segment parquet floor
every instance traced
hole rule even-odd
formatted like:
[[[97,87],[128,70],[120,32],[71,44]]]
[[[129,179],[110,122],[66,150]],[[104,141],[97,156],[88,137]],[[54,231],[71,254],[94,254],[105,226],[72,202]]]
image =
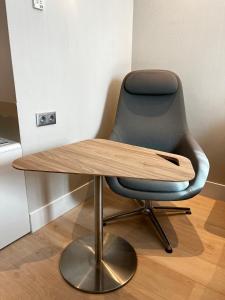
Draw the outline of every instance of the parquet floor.
[[[225,202],[219,201],[202,196],[198,196],[191,200],[171,203],[171,205],[188,206],[192,208],[192,216],[182,215],[160,216],[160,221],[173,245],[174,249],[173,255],[165,253],[147,217],[138,216],[106,226],[105,230],[121,236],[128,240],[136,250],[138,255],[138,269],[133,279],[124,287],[115,292],[102,295],[92,295],[79,292],[68,285],[62,278],[58,270],[58,263],[61,252],[71,240],[93,232],[93,199],[88,200],[79,206],[35,233],[28,235],[0,251],[0,300],[52,299],[63,300],[77,299],[84,300],[104,299],[109,300],[135,300],[150,299],[159,300],[163,299],[174,300],[225,300]],[[120,197],[105,189],[105,215],[124,209],[135,207],[136,205],[133,201]]]

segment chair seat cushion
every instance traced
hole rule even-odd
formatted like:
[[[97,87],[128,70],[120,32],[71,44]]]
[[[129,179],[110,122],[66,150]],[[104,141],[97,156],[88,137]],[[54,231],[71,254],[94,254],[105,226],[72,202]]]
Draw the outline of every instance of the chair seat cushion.
[[[125,187],[129,189],[140,191],[149,192],[179,192],[184,190],[189,186],[189,182],[188,181],[182,182],[174,182],[146,180],[138,179],[122,178],[118,178],[119,183]]]

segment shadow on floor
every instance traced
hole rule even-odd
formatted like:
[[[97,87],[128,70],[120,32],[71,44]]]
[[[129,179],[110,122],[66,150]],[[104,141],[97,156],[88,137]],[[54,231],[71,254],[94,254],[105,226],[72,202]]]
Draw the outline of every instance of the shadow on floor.
[[[105,231],[122,237],[129,241],[136,250],[138,254],[147,255],[155,255],[159,256],[172,255],[166,253],[163,248],[160,241],[157,236],[155,231],[152,226],[150,221],[147,216],[141,215],[139,216],[133,217],[118,221],[104,227]],[[204,248],[199,236],[191,222],[191,216],[174,214],[172,215],[160,215],[158,218],[169,239],[174,250],[172,256],[175,257],[180,256],[185,257],[196,256],[203,252]],[[104,215],[109,215],[124,210],[131,209],[137,207],[135,201],[123,198],[110,192],[106,191],[105,193],[104,206]],[[76,219],[76,224],[78,224],[84,228],[88,229],[90,233],[93,232],[94,217],[93,216],[93,199],[90,199],[85,202]],[[79,234],[77,226],[74,226],[73,237],[81,236]],[[169,203],[172,207],[175,204]],[[190,241],[190,236],[192,237]]]
[[[225,246],[221,249],[221,253],[218,259],[216,267],[212,273],[210,280],[206,286],[208,289],[203,292],[201,299],[204,300],[209,300],[213,299],[220,300],[224,300],[225,298],[224,294],[225,290],[224,281],[225,283]],[[211,293],[212,289],[213,290],[217,292],[216,296]]]
[[[59,253],[64,249],[55,244],[42,233],[38,233],[38,236],[35,232],[34,234],[30,234],[16,241],[10,245],[6,247],[0,251],[0,272],[16,269],[20,269],[21,266],[29,263],[33,263],[49,259]]]
[[[215,202],[211,211],[205,224],[205,229],[211,233],[221,237],[225,238],[225,206],[223,201],[215,201]]]
[[[46,226],[41,230],[33,234],[27,236],[19,240],[0,252],[0,272],[7,270],[18,269],[23,265],[47,260],[60,254],[67,244],[73,240],[86,235],[92,234],[94,230],[94,213],[93,198],[90,198],[78,207],[65,215]],[[199,236],[191,222],[191,216],[181,215],[160,216],[159,220],[169,239],[174,250],[173,254],[169,254],[165,252],[147,216],[141,216],[129,218],[125,220],[116,222],[105,227],[105,231],[122,237],[128,241],[135,249],[138,255],[162,256],[175,257],[187,257],[196,256],[203,252],[204,248]],[[134,201],[120,197],[106,190],[104,200],[104,214],[107,215],[123,210],[135,208],[137,204]]]

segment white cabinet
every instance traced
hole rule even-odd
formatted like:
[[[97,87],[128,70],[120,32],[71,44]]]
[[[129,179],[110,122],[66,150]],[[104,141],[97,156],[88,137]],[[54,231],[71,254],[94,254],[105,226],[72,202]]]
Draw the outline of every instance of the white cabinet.
[[[29,232],[30,232],[30,227],[28,209],[25,185],[25,181],[24,172],[18,171],[12,168],[11,163],[12,165],[13,160],[22,156],[22,151],[21,146],[19,143],[8,141],[8,143],[0,143],[0,249],[11,243]]]

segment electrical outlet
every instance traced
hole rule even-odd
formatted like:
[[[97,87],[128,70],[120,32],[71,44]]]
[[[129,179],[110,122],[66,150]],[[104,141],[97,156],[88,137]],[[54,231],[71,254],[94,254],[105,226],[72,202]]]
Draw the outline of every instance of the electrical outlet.
[[[36,116],[36,125],[37,127],[51,125],[56,124],[56,112],[49,112],[45,113],[37,113]]]
[[[35,9],[42,10],[44,9],[44,0],[32,0],[33,2],[33,6]]]

